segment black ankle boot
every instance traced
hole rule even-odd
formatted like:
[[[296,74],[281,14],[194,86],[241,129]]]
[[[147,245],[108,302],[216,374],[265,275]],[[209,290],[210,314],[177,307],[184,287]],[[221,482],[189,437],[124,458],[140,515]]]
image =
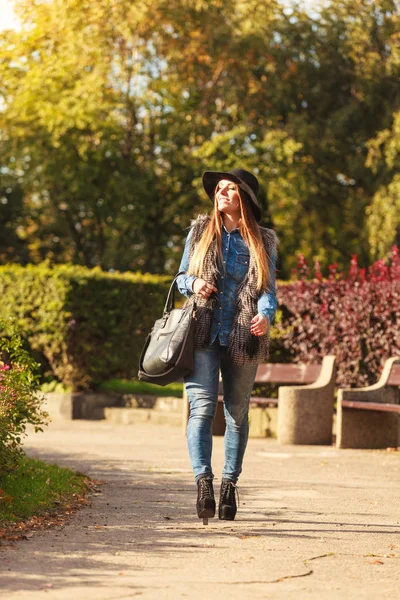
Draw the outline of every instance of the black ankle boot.
[[[235,493],[237,491],[237,487],[235,483],[228,479],[222,479],[220,492],[219,509],[219,519],[226,520],[234,520],[237,511],[237,507]]]
[[[212,477],[205,476],[200,478],[197,482],[198,490],[197,502],[196,506],[199,519],[200,518],[206,519],[214,517],[215,515],[216,506],[214,496],[213,484]]]

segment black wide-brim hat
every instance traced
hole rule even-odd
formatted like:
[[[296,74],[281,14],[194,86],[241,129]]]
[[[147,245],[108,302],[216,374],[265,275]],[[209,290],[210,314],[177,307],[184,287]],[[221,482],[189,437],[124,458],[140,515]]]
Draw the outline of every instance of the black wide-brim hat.
[[[215,189],[220,180],[225,179],[234,183],[237,184],[241,192],[244,192],[245,198],[249,200],[252,210],[257,222],[261,220],[261,212],[257,197],[259,186],[256,176],[249,172],[243,169],[233,169],[227,172],[206,171],[203,175],[202,182],[205,190],[210,199],[214,202]]]

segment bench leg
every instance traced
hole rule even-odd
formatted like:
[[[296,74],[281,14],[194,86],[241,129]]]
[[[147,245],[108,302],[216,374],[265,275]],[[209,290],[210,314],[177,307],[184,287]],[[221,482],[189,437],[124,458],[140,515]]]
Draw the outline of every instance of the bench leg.
[[[217,406],[215,417],[213,422],[212,433],[215,436],[223,436],[225,433],[225,429],[226,425],[225,421],[224,408],[223,402],[218,401]]]
[[[399,416],[395,413],[357,409],[344,408],[338,403],[337,428],[337,437],[336,444],[338,448],[379,449],[389,447],[397,447],[399,440]]]
[[[279,388],[278,421],[278,442],[284,445],[332,445],[333,411],[334,398],[332,388],[307,390],[286,386]]]

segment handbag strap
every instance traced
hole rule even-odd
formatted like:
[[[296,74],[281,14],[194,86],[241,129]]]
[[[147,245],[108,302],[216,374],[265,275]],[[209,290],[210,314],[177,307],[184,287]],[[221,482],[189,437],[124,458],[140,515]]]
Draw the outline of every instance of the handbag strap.
[[[177,279],[180,275],[185,274],[185,271],[181,271],[177,273],[177,274],[174,278],[171,284],[167,297],[164,309],[164,315],[169,313],[173,309],[175,308],[175,291]],[[194,308],[196,308],[196,302],[194,302]]]

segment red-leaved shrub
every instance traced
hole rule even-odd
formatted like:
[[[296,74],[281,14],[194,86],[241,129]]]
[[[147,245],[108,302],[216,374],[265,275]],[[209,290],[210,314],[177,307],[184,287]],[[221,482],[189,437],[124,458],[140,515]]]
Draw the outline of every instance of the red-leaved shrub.
[[[302,254],[298,259],[298,265],[293,274],[296,281],[278,288],[278,299],[284,318],[277,325],[284,346],[293,357],[293,362],[320,362],[325,354],[336,354],[338,369],[337,384],[341,386],[362,386],[375,382],[380,374],[385,360],[391,356],[400,354],[400,265],[398,248],[394,245],[387,265],[382,258],[366,269],[358,266],[357,255],[353,255],[348,273],[337,273],[337,264],[329,266],[329,276],[324,278],[316,262],[312,274]]]

